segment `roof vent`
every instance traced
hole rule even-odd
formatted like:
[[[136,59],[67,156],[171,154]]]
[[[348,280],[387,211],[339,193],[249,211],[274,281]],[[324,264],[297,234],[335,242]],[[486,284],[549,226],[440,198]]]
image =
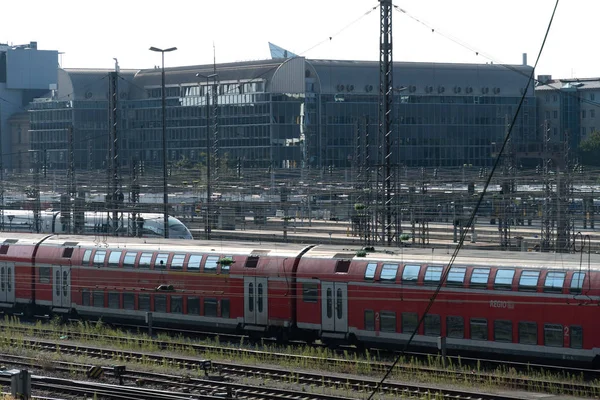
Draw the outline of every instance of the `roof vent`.
[[[466,93],[470,93],[469,94],[473,92],[473,88],[471,87],[467,87],[466,89]]]
[[[90,99],[92,96],[93,95],[91,91],[87,91],[85,94],[85,98],[88,99]]]
[[[443,86],[438,86],[438,93],[444,93],[445,89],[445,87]]]
[[[416,90],[416,86],[412,85],[410,86],[409,87],[409,92],[414,93]]]
[[[494,94],[498,94],[500,93],[500,89],[499,87],[495,87],[493,90]]]
[[[351,84],[346,86],[347,87],[347,91],[350,92],[354,90],[354,85]]]
[[[428,93],[431,93],[433,90],[433,86],[426,86],[425,90],[427,94]]]
[[[338,84],[336,88],[338,92],[339,91],[340,92],[344,90],[344,85],[340,84]]]
[[[371,85],[366,85],[365,87],[365,91],[367,92],[371,92],[373,90],[373,86]]]
[[[461,87],[459,86],[455,86],[454,89],[454,93],[458,94],[461,93]]]
[[[487,87],[482,87],[481,89],[481,93],[483,94],[487,94],[489,92],[489,88]]]

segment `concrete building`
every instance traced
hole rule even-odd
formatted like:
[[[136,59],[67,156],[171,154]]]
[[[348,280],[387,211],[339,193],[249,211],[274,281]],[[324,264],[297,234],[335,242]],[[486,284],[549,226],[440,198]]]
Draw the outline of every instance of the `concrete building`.
[[[25,45],[16,45],[0,44],[0,141],[4,167],[9,169],[13,167],[15,160],[12,144],[20,139],[14,139],[8,122],[12,115],[26,111],[28,104],[36,98],[44,95],[57,88],[58,51],[41,50],[37,49],[37,42],[31,42]],[[20,135],[28,135],[28,131],[21,129]]]
[[[540,125],[546,124],[551,142],[561,142],[568,137],[571,150],[577,150],[580,142],[593,132],[600,129],[600,82],[600,78],[564,79],[553,79],[548,75],[540,75],[535,90],[537,100],[539,120]]]

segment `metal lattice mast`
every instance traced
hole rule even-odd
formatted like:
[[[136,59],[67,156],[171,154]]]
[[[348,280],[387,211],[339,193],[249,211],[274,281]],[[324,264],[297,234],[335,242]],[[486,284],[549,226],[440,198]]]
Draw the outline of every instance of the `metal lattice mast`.
[[[367,193],[366,197],[365,220],[365,244],[371,244],[373,239],[373,220],[372,222],[373,214],[373,198],[372,166],[370,142],[370,128],[369,117],[365,115],[364,124],[364,148],[365,146],[364,155],[364,186]]]
[[[572,222],[571,213],[569,209],[569,200],[572,195],[573,189],[572,187],[570,157],[569,132],[567,131],[564,138],[564,173],[562,176],[558,175],[559,181],[557,185],[557,212],[558,210],[557,221],[556,250],[558,252],[569,252],[572,243],[571,236],[571,226]]]
[[[549,145],[549,128],[548,121],[544,121],[544,142],[542,166],[543,182],[543,189],[544,193],[542,209],[540,244],[541,251],[549,251],[550,249],[553,238],[552,225],[552,188],[550,180],[550,168]]]
[[[379,202],[378,224],[381,228],[380,237],[381,242],[391,245],[395,239],[396,233],[393,229],[393,215],[395,211],[392,206],[393,182],[392,176],[391,153],[393,102],[393,82],[392,29],[392,0],[380,0],[380,58],[379,62],[380,72],[379,117],[379,124],[380,152],[379,180],[384,184],[382,188],[377,187],[377,191],[383,191],[382,201]]]
[[[213,86],[212,95],[212,107],[213,129],[212,158],[213,169],[212,170],[213,179],[212,180],[215,186],[218,184],[220,168],[219,151],[219,136],[218,113],[218,96],[219,86],[218,82],[215,76],[215,81]]]
[[[119,227],[118,202],[118,170],[119,166],[118,157],[118,72],[114,71],[109,74],[109,117],[110,135],[108,153],[109,189],[107,195],[107,200],[109,200],[109,219],[112,223],[111,229],[113,234],[117,235]]]

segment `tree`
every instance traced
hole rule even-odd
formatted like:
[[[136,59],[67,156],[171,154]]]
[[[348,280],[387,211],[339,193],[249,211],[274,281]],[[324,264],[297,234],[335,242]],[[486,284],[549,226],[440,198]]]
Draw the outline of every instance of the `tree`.
[[[583,165],[596,166],[600,166],[600,131],[594,131],[586,138],[580,142],[579,149],[580,160]]]

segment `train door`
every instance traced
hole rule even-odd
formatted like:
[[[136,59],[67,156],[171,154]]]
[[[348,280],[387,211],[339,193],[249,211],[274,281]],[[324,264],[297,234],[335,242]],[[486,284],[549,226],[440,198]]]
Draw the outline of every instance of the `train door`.
[[[267,287],[268,282],[267,278],[255,277],[244,277],[244,320],[245,324],[263,325],[267,325],[268,321],[268,310]]]
[[[53,307],[70,308],[71,306],[71,286],[70,267],[66,266],[52,266],[53,274]]]
[[[14,303],[15,299],[15,292],[14,263],[0,262],[0,302]]]
[[[329,282],[321,282],[322,330],[334,332],[346,333],[348,329],[347,283]]]

